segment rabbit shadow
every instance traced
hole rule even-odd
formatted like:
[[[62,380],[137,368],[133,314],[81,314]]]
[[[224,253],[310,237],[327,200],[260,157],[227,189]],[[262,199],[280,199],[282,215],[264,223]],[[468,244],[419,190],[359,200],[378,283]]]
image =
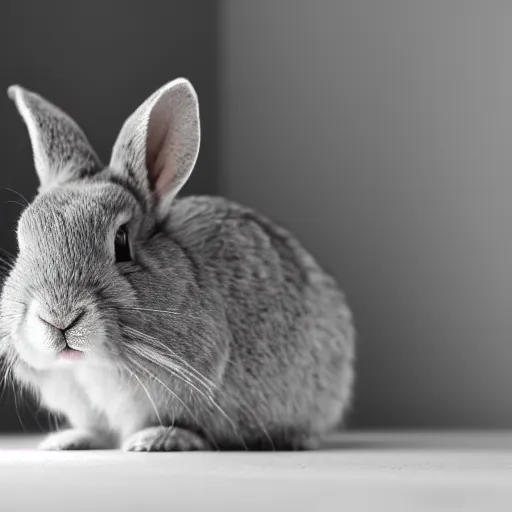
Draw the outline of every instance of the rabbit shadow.
[[[329,440],[322,442],[321,446],[314,451],[327,451],[331,452],[336,451],[342,452],[353,451],[386,451],[427,449],[426,447],[414,442],[408,441],[399,443],[395,441],[387,440],[381,440],[370,439],[366,440]]]
[[[334,436],[323,441],[317,451],[326,452],[354,452],[417,451],[449,451],[453,452],[464,451],[512,451],[512,438],[510,434],[497,432],[484,434],[476,432],[458,432],[454,433],[430,432],[402,433],[396,432],[388,434],[366,432],[355,434],[351,432],[346,437],[342,434]]]

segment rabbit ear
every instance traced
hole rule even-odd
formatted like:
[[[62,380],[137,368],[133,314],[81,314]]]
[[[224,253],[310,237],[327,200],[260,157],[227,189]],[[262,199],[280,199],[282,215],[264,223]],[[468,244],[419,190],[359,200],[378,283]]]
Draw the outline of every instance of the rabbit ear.
[[[102,169],[102,164],[82,131],[70,117],[58,108],[40,96],[17,85],[8,88],[8,95],[15,103],[27,127],[31,141],[35,166],[41,184],[40,191],[72,179],[94,174]]]
[[[198,155],[200,143],[200,126],[198,102],[196,92],[188,80],[180,78],[166,84],[147,99],[124,123],[113,149],[110,165],[113,172],[122,174],[125,178],[134,181],[138,188],[144,191],[150,203],[156,206],[157,217],[164,218],[167,214],[172,200],[186,182],[192,171]]]

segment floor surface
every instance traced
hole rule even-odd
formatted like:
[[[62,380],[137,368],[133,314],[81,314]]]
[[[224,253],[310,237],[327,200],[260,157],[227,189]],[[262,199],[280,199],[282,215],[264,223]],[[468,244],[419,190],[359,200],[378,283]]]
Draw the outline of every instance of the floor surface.
[[[167,453],[142,454],[113,451],[40,453],[34,449],[40,439],[33,437],[0,437],[0,510],[4,512],[17,511],[104,511],[189,510],[256,511],[283,510],[316,512],[333,510],[350,511],[408,512],[434,510],[483,512],[512,510],[512,433],[351,433],[334,435],[320,451],[288,453]]]

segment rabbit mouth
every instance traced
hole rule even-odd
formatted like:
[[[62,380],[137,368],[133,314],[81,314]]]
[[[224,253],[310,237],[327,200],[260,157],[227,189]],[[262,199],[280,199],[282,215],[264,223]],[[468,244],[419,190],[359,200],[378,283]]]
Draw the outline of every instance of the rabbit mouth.
[[[84,352],[67,346],[62,350],[60,351],[58,355],[59,359],[66,361],[75,361],[80,360],[84,358]]]

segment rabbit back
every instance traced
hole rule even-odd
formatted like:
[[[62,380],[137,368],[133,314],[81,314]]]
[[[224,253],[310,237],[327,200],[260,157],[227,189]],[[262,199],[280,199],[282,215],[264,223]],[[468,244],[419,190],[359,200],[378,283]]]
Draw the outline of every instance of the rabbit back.
[[[271,433],[271,437],[286,442],[316,437],[340,425],[351,400],[354,377],[355,332],[350,311],[337,284],[290,233],[255,211],[219,197],[197,196],[176,200],[168,220],[167,229],[171,237],[182,247],[193,264],[198,285],[219,295],[230,340],[228,361],[225,368],[219,399],[222,406],[233,412],[249,438],[261,436],[262,427]],[[227,431],[222,428],[217,434]]]

